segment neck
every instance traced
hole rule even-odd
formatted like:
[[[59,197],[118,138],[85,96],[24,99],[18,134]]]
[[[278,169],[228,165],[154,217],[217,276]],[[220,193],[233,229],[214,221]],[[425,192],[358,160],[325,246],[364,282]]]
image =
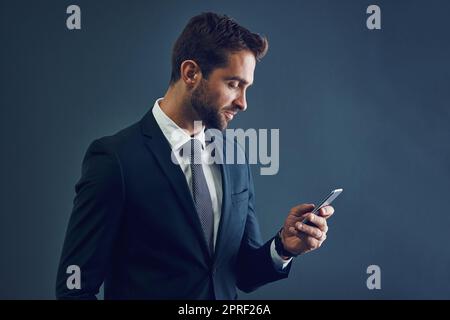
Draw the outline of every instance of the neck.
[[[179,84],[172,84],[168,89],[162,100],[159,103],[160,107],[165,114],[181,128],[187,131],[189,135],[193,135],[198,133],[203,128],[199,126],[194,127],[194,121],[200,121],[199,117],[196,112],[192,108],[188,96],[183,88],[181,88]]]

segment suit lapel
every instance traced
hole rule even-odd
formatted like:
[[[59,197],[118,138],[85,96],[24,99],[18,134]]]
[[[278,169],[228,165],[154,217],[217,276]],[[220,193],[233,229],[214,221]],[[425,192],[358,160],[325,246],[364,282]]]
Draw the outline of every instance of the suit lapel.
[[[172,162],[171,155],[171,148],[169,143],[164,136],[155,119],[150,109],[141,121],[141,127],[144,138],[144,142],[150,152],[154,157],[162,170],[167,177],[173,189],[176,196],[182,205],[198,237],[205,255],[210,259],[209,251],[207,245],[197,212],[196,211],[188,185],[185,177],[179,165]]]
[[[222,175],[222,202],[221,215],[216,242],[215,250],[214,255],[214,260],[217,261],[220,257],[220,255],[223,250],[224,244],[225,246],[228,227],[228,223],[230,218],[231,193],[231,188],[229,171],[229,167],[223,159],[226,159],[226,140],[224,136],[222,142],[223,147],[222,160],[220,166],[221,171]]]

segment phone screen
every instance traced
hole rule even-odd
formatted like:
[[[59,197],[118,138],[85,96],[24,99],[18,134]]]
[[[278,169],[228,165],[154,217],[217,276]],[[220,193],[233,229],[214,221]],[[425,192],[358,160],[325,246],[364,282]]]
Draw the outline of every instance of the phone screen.
[[[316,213],[318,211],[323,207],[329,205],[342,193],[343,189],[335,189],[323,200],[319,206],[316,206],[312,212],[312,213]]]
[[[320,204],[321,205],[316,206],[312,212],[313,214],[317,214],[317,213],[321,208],[331,204],[343,191],[342,187],[341,189],[336,189],[331,192]],[[303,220],[303,223],[310,226],[316,227],[315,225],[308,220],[308,221]]]

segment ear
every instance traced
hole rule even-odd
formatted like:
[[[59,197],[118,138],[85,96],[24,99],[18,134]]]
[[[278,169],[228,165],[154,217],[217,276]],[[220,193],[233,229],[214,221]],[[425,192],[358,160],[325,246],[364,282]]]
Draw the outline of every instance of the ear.
[[[196,62],[192,60],[186,60],[184,61],[183,61],[180,67],[180,71],[181,79],[186,85],[186,86],[190,88],[194,88],[198,83],[200,83],[202,76],[200,68]]]

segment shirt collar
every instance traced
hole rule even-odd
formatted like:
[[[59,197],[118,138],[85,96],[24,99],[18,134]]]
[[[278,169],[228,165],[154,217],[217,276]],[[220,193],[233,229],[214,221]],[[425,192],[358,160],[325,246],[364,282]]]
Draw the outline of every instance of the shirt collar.
[[[172,149],[176,151],[180,149],[183,145],[191,139],[191,137],[187,131],[181,128],[171,119],[167,116],[159,106],[159,102],[163,100],[163,98],[160,98],[155,101],[152,111],[152,113],[155,119],[169,143]],[[203,150],[205,147],[205,126],[203,125],[201,130],[192,137],[197,139],[201,142]]]

